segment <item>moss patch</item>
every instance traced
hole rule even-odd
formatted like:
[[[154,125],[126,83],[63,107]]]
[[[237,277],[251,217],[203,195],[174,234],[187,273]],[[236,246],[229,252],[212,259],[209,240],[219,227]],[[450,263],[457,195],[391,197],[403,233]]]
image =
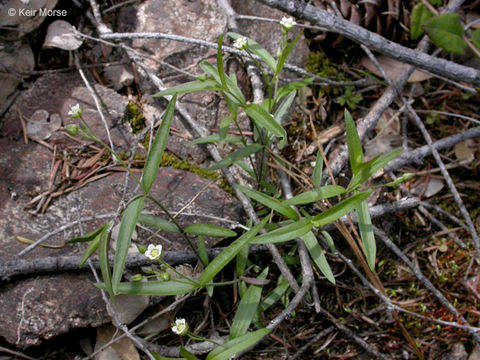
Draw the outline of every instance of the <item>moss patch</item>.
[[[128,121],[132,129],[132,132],[137,135],[138,134],[145,128],[145,118],[141,110],[134,102],[130,101],[127,106],[127,115]]]

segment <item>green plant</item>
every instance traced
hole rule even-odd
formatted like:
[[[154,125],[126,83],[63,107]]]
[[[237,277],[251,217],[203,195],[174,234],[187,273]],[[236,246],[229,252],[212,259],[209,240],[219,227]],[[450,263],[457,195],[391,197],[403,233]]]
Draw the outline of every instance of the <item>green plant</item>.
[[[108,262],[110,234],[113,223],[109,222],[93,232],[68,242],[90,242],[81,265],[97,250],[101,267],[103,282],[95,285],[107,292],[113,300],[119,294],[174,296],[205,289],[210,296],[216,286],[238,286],[241,299],[232,321],[228,340],[208,354],[207,359],[227,359],[251,346],[270,332],[259,320],[259,314],[280,300],[288,306],[289,284],[280,276],[276,288],[262,299],[262,287],[269,273],[269,267],[262,268],[259,275],[249,282],[242,280],[248,261],[248,248],[250,244],[268,244],[285,242],[301,238],[318,268],[330,282],[335,283],[335,278],[317,238],[318,231],[327,239],[330,249],[334,249],[333,239],[321,228],[356,210],[365,258],[371,270],[375,269],[376,249],[367,201],[372,191],[362,186],[371,176],[397,155],[399,151],[365,162],[359,138],[351,114],[345,109],[347,142],[353,176],[348,188],[336,185],[321,186],[323,161],[319,152],[312,178],[313,188],[283,201],[254,189],[238,185],[234,186],[255,202],[268,208],[266,215],[257,225],[247,224],[248,229],[209,262],[202,236],[227,237],[238,236],[234,231],[209,224],[192,224],[183,228],[158,200],[151,195],[150,191],[162,161],[178,95],[199,91],[219,91],[226,101],[230,115],[222,120],[219,134],[194,141],[193,143],[231,143],[238,146],[230,154],[209,169],[216,170],[239,165],[259,187],[275,189],[271,193],[279,193],[269,181],[264,170],[269,154],[265,149],[277,146],[282,149],[288,139],[282,124],[298,90],[313,81],[308,79],[279,86],[279,77],[286,60],[299,38],[289,39],[288,34],[292,26],[291,20],[282,24],[282,46],[276,59],[253,40],[234,33],[227,33],[235,42],[234,46],[246,52],[261,70],[268,96],[261,104],[248,103],[238,86],[235,74],[225,74],[222,51],[223,36],[219,37],[216,67],[207,62],[200,64],[205,73],[195,81],[180,85],[155,94],[156,97],[172,95],[159,128],[150,147],[141,179],[128,169],[127,165],[93,133],[83,120],[81,108],[72,109],[71,116],[82,120],[82,127],[71,126],[65,130],[102,144],[120,161],[140,187],[142,193],[129,201],[122,215],[112,270]],[[128,282],[122,281],[132,234],[138,222],[162,231],[178,233],[203,264],[204,270],[196,280],[178,272],[162,259],[163,247],[151,244],[146,248],[139,245],[139,250],[151,260],[159,262],[177,274],[175,279],[153,271],[145,275],[138,275]],[[254,128],[254,142],[250,143],[238,125],[237,116],[242,109],[252,121]],[[217,275],[235,258],[238,280],[221,283],[215,281]],[[319,213],[309,213],[311,207],[306,206],[333,197],[344,197],[334,206]],[[195,340],[206,340],[190,332],[186,319],[178,319],[171,329],[179,336],[187,335]],[[166,215],[169,220],[141,213],[146,200],[153,201]],[[227,136],[231,124],[237,127],[240,137]],[[186,349],[180,348],[182,356],[187,359],[196,359]],[[253,323],[259,330],[247,332]],[[196,237],[196,247],[192,241],[191,235]],[[294,257],[295,247],[288,256]],[[259,59],[268,67],[265,71]],[[157,354],[157,359],[165,359]]]
[[[425,33],[435,45],[453,54],[464,54],[467,46],[471,48],[476,55],[480,58],[480,30],[473,30],[471,40],[465,36],[465,30],[461,22],[458,14],[446,14],[435,16],[433,12],[423,3],[418,3],[414,8],[412,12],[410,24],[410,35],[413,41]]]

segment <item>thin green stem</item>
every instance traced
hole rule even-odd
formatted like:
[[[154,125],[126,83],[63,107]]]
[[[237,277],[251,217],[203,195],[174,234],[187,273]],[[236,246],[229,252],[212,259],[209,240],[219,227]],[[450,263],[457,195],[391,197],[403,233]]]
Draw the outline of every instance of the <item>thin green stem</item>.
[[[191,241],[181,226],[176,220],[170,213],[159,201],[149,194],[146,194],[147,198],[153,201],[167,216],[178,228],[182,237],[185,241],[186,243],[199,260],[201,261],[204,266],[208,265],[204,263],[202,259],[193,245]]]
[[[182,278],[183,278],[196,286],[199,286],[199,284],[193,280],[183,274],[179,272],[173,267],[166,262],[160,258],[161,259],[158,259],[163,265],[171,270],[176,274]]]

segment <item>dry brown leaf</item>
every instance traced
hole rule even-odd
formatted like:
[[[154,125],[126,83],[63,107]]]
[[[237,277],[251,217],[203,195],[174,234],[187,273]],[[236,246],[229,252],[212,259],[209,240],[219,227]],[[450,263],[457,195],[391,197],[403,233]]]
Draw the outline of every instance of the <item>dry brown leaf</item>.
[[[458,143],[454,146],[454,152],[457,159],[457,160],[462,161],[471,161],[475,158],[474,157],[475,150],[473,146],[474,144],[473,140],[469,139],[468,140]]]
[[[394,82],[400,75],[409,65],[398,61],[393,59],[386,56],[381,55],[377,57],[377,60],[384,70],[387,76]],[[420,82],[431,78],[432,76],[416,69],[412,74],[408,80],[408,82]],[[373,63],[368,57],[364,57],[361,61],[362,65],[377,76],[382,77],[381,73]]]
[[[140,360],[140,357],[132,341],[128,337],[124,337],[119,340],[114,342],[110,347],[98,354],[95,358],[97,360],[112,360],[116,359],[121,360]],[[111,341],[117,330],[112,324],[108,324],[100,326],[97,330],[97,341],[95,347],[95,351],[101,347],[107,343]],[[123,334],[120,330],[117,336]]]

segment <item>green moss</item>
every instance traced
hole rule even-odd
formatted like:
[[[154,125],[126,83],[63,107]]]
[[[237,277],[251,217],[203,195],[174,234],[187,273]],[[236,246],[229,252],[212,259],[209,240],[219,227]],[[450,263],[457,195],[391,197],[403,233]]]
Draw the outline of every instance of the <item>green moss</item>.
[[[203,169],[185,160],[181,160],[173,154],[171,154],[164,152],[161,161],[160,166],[165,167],[170,167],[191,172],[199,175],[207,179],[216,180],[220,178],[220,175],[216,172]],[[222,180],[219,185],[223,190],[233,195],[235,194],[233,189],[230,186],[226,180]]]
[[[135,134],[139,134],[145,127],[145,118],[141,110],[134,102],[130,101],[127,106],[127,117],[132,129],[133,133]]]
[[[333,65],[331,63],[330,59],[325,56],[321,51],[315,51],[310,53],[307,59],[306,71],[313,73],[319,76],[325,77],[336,76],[340,71]]]

